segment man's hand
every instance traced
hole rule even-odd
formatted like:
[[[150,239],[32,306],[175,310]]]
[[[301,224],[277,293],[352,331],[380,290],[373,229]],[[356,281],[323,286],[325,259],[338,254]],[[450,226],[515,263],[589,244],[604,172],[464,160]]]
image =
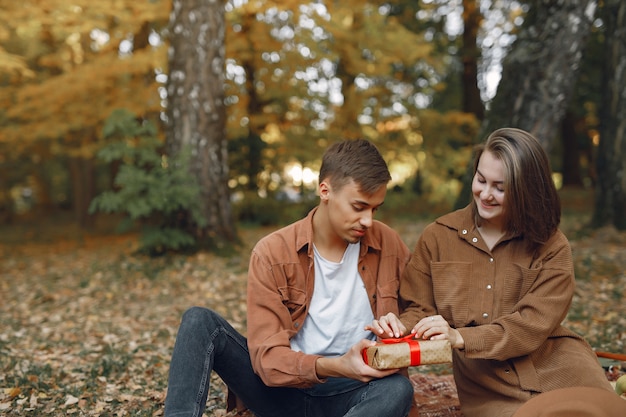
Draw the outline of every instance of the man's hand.
[[[398,338],[404,335],[406,328],[395,314],[391,312],[381,317],[377,320],[373,320],[372,324],[365,326],[365,330],[371,331],[376,335],[381,338]]]
[[[379,379],[398,372],[398,369],[384,370],[376,370],[365,363],[362,354],[362,350],[376,344],[374,341],[364,339],[350,348],[350,350],[343,355],[338,357],[323,357],[316,360],[316,371],[319,378],[336,377],[342,377],[354,379],[363,382],[368,382],[374,379]]]

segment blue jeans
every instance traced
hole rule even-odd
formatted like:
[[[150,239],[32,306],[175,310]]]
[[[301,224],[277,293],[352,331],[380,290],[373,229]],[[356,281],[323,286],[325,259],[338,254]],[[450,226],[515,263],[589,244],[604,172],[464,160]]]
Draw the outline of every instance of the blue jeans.
[[[411,406],[414,392],[410,381],[404,376],[398,374],[366,383],[344,378],[330,378],[328,382],[306,389],[283,387],[267,387],[253,371],[245,338],[240,334],[224,319],[212,310],[192,306],[183,316],[176,340],[169,371],[168,391],[165,403],[165,417],[200,417],[205,409],[211,373],[214,369],[225,383],[257,417],[297,416],[308,417],[360,416],[383,417],[403,417],[407,415]]]

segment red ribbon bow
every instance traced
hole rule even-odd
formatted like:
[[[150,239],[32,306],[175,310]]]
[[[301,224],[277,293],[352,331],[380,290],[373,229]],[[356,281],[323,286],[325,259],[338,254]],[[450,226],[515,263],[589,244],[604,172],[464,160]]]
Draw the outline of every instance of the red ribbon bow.
[[[382,344],[387,344],[408,343],[410,348],[411,361],[410,362],[411,366],[421,365],[421,358],[420,345],[418,340],[414,339],[414,334],[410,334],[406,336],[399,338],[393,338],[381,339]],[[366,363],[368,363],[367,354],[367,349],[365,349],[361,352]]]

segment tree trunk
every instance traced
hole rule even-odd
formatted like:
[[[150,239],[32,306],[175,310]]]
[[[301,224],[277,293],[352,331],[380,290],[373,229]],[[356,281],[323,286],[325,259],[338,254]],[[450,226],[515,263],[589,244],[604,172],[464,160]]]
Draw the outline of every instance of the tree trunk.
[[[606,26],[605,47],[606,54],[603,83],[603,106],[600,110],[600,142],[598,151],[597,166],[596,200],[592,223],[596,227],[612,225],[621,230],[626,230],[626,87],[626,20],[626,3],[622,0],[608,0],[604,2],[603,19]]]
[[[225,14],[223,2],[214,0],[173,0],[170,18],[169,38],[170,42],[169,65],[166,145],[169,154],[174,155],[188,148],[192,155],[190,170],[200,183],[203,214],[209,224],[201,228],[196,225],[190,229],[201,245],[231,242],[237,239],[230,202],[228,183],[228,158],[226,128],[226,116],[224,104]]]
[[[536,0],[531,3],[531,7],[516,41],[503,63],[503,75],[488,118],[490,127],[486,133],[504,126],[518,127],[527,130],[539,139],[546,150],[550,152],[578,75],[579,63],[590,32],[590,27],[594,17],[594,0],[573,0],[565,2],[556,2],[552,0]]]
[[[94,224],[95,216],[90,215],[88,211],[90,203],[95,196],[95,175],[94,160],[80,157],[69,157],[69,168],[72,186],[73,209],[76,222],[82,228],[91,228]]]
[[[548,153],[551,149],[553,141],[558,131],[577,77],[580,59],[589,34],[594,15],[595,4],[594,0],[572,0],[565,2],[556,2],[552,0],[535,0],[530,3],[530,8],[511,50],[504,59],[502,75],[496,95],[491,103],[477,139],[481,141],[491,132],[502,127],[517,127],[528,131],[539,139]],[[469,163],[462,190],[454,207],[461,207],[467,204],[471,195],[472,164]]]
[[[348,65],[345,57],[349,55],[350,45],[337,44],[339,57],[340,57],[337,63],[336,74],[341,81],[341,91],[343,98],[340,115],[335,121],[333,129],[340,132],[343,139],[354,139],[362,136],[358,117],[362,110],[363,100],[355,83],[356,75],[353,66]],[[352,31],[357,32],[363,29],[363,20],[362,11],[354,11],[352,16],[353,20],[350,27]]]
[[[247,144],[247,157],[245,163],[245,172],[249,179],[248,183],[246,188],[251,191],[258,191],[258,175],[263,171],[262,158],[262,152],[265,146],[265,142],[261,139],[261,133],[264,127],[259,126],[255,123],[250,123],[248,135],[246,140]],[[246,90],[249,96],[249,100],[247,108],[248,115],[257,115],[262,113],[262,107],[260,103],[256,88],[255,69],[251,59],[248,61],[244,61],[243,65],[246,75]]]
[[[477,34],[481,23],[482,17],[476,0],[463,0],[463,18],[464,24],[462,57],[463,63],[463,78],[462,82],[463,90],[463,111],[474,114],[478,120],[483,120],[484,116],[484,107],[478,86],[478,61],[481,55],[481,51],[477,44]]]
[[[562,186],[566,186],[583,187],[583,181],[581,173],[580,154],[580,148],[578,142],[578,136],[576,126],[578,121],[574,113],[567,111],[564,116],[561,125],[562,155]]]

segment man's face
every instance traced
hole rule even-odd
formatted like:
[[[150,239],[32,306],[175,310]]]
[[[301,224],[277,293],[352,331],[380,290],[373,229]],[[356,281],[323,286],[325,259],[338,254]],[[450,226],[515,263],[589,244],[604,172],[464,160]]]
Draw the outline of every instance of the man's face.
[[[320,196],[328,205],[328,218],[331,224],[331,228],[339,238],[350,243],[355,243],[359,242],[373,222],[374,215],[378,208],[383,204],[386,194],[387,188],[383,185],[376,192],[370,195],[361,192],[355,181],[351,180],[347,184],[338,189],[334,189],[326,180],[320,185]]]

